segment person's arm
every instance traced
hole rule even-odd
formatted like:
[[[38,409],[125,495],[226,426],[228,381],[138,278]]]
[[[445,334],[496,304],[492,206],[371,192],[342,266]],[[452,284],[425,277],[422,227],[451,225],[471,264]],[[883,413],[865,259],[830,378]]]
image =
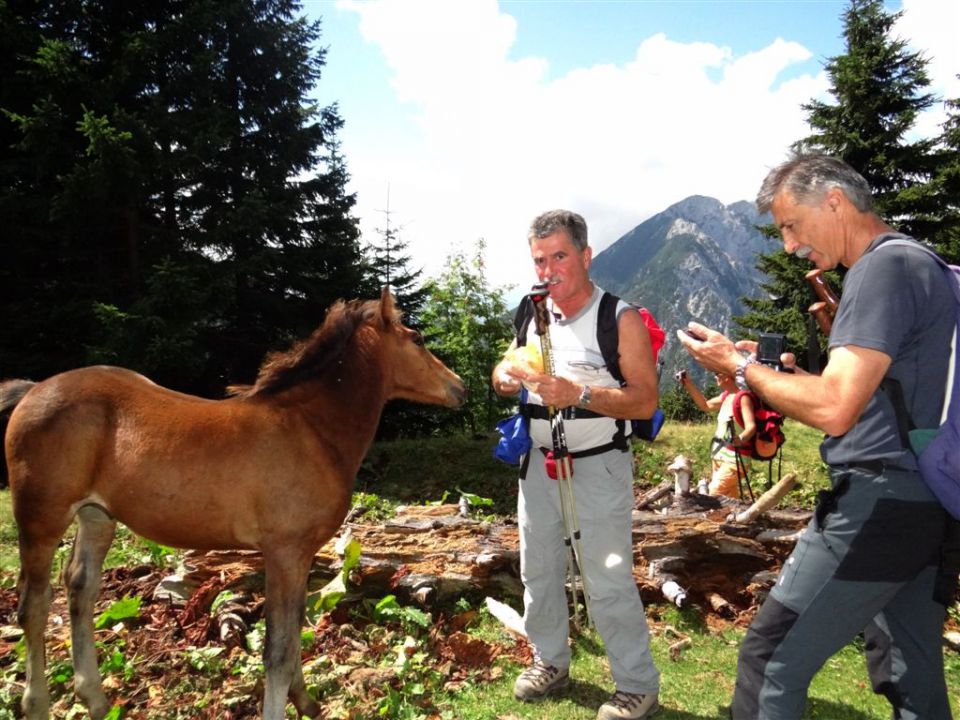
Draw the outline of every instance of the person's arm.
[[[648,331],[639,313],[634,311],[624,311],[618,318],[619,350],[619,366],[626,385],[618,388],[591,386],[592,397],[588,407],[591,411],[614,418],[630,419],[651,417],[656,409],[658,400],[657,375]],[[577,405],[584,388],[581,384],[565,378],[533,373],[524,378],[538,383],[537,391],[545,404],[560,408]]]
[[[834,348],[821,375],[782,373],[761,364],[747,365],[744,376],[751,389],[781,413],[833,436],[843,435],[854,425],[889,368],[892,358],[880,351],[850,345]],[[705,339],[698,340],[678,331],[679,340],[695,360],[708,369],[733,375],[742,356],[738,349],[753,350],[756,343],[745,341],[735,344],[720,333],[692,322],[690,327]]]
[[[854,426],[883,379],[891,363],[890,356],[880,351],[849,345],[832,349],[826,366],[820,376],[807,374],[791,376],[764,366],[751,366],[747,368],[745,376],[751,388],[781,413],[820,430],[830,436],[842,436]]]
[[[738,446],[746,445],[756,433],[756,423],[754,403],[752,398],[749,394],[745,394],[741,397],[740,404],[740,409],[743,422],[743,428],[733,439],[734,444]]]
[[[706,413],[714,413],[718,412],[722,403],[722,395],[707,399],[702,392],[690,378],[689,375],[684,372],[679,381],[682,386],[690,396],[697,407],[702,411]]]

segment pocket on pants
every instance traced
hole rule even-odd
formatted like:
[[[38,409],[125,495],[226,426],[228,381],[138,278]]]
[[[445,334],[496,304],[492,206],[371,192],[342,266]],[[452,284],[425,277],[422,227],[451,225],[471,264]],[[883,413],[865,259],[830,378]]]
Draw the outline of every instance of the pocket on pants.
[[[937,564],[944,532],[945,516],[938,503],[924,503],[887,499],[882,499],[876,503],[870,515],[855,536],[837,571],[836,577],[842,580],[876,582],[905,582],[914,578],[924,567]]]

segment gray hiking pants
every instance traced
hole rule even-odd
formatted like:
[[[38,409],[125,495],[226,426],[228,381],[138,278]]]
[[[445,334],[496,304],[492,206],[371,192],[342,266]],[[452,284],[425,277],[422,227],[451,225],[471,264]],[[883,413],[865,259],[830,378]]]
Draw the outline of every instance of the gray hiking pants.
[[[863,631],[868,669],[874,691],[888,697],[895,718],[905,720],[948,720],[951,716],[944,678],[941,639],[946,607],[937,600],[948,583],[939,568],[948,517],[917,473],[891,468],[872,470],[854,466],[830,471],[833,490],[822,493],[817,510],[748,631],[740,650],[737,679],[731,715],[736,720],[798,720],[804,713],[809,683],[825,661]]]
[[[590,591],[590,607],[593,621],[605,645],[613,678],[619,691],[656,695],[659,688],[659,675],[649,651],[649,633],[643,607],[634,577],[631,518],[633,506],[632,452],[611,451],[575,460],[573,486],[583,553],[583,571]],[[525,475],[519,482],[518,518],[520,534],[521,577],[524,585],[525,629],[538,657],[550,665],[566,669],[570,666],[569,615],[565,587],[567,556],[558,482],[547,477],[541,452],[533,448]]]

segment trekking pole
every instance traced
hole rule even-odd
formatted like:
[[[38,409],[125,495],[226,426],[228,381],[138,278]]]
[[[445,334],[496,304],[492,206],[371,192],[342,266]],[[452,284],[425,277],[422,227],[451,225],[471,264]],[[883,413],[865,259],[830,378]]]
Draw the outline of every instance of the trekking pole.
[[[746,465],[734,441],[736,437],[736,427],[732,417],[729,422],[728,429],[730,436],[730,446],[735,456],[739,496],[742,501],[744,498],[743,487],[745,482],[751,503],[755,500],[750,483]]]
[[[562,414],[553,406],[548,406],[548,415],[551,425],[553,453],[560,496],[561,511],[564,528],[564,543],[567,549],[567,569],[573,608],[573,618],[575,627],[580,630],[577,596],[578,576],[583,589],[584,605],[588,626],[592,624],[589,602],[589,589],[587,579],[582,570],[582,547],[574,493],[572,485],[573,473],[572,460],[567,446]],[[534,285],[531,296],[533,302],[535,327],[540,340],[545,374],[555,375],[555,365],[548,328],[550,322],[546,304],[548,290],[546,283]]]

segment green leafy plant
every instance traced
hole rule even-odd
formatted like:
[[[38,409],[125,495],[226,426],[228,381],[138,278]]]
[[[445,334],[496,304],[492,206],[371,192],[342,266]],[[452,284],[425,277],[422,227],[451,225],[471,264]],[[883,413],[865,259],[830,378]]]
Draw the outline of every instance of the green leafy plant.
[[[123,651],[126,645],[122,638],[118,638],[108,645],[100,642],[96,643],[100,660],[99,670],[102,676],[113,674],[121,676],[125,682],[129,682],[136,674],[136,668],[134,663],[128,659]]]
[[[320,614],[334,609],[346,593],[350,573],[360,563],[361,545],[356,539],[351,539],[342,546],[337,549],[343,556],[343,564],[339,574],[318,592],[308,596],[306,603],[308,621],[315,623]]]
[[[431,615],[415,607],[401,605],[394,595],[388,595],[375,603],[372,609],[371,616],[374,622],[380,622],[397,621],[407,631],[418,628],[422,629],[429,628],[432,621]]]
[[[392,501],[372,493],[360,492],[354,492],[352,499],[352,504],[353,508],[363,508],[363,512],[364,522],[379,522],[393,516],[397,505],[396,501]]]
[[[142,600],[140,596],[125,596],[120,600],[116,601],[109,606],[106,610],[96,617],[94,624],[96,629],[101,629],[122,621],[131,619],[135,619],[139,617]]]
[[[223,670],[224,664],[222,656],[225,648],[217,646],[208,646],[204,647],[192,647],[188,648],[184,651],[184,655],[187,661],[193,669],[202,674],[218,674]]]

